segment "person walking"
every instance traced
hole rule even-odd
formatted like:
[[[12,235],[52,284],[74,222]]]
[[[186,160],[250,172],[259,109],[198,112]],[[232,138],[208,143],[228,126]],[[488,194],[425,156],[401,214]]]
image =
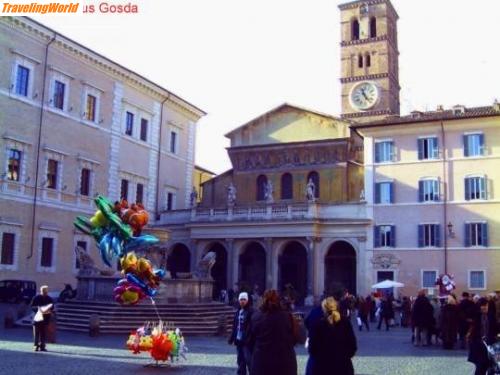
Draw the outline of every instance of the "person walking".
[[[53,300],[48,294],[48,285],[44,285],[40,287],[40,294],[36,295],[31,302],[31,307],[36,313],[33,320],[34,348],[35,351],[47,351],[46,347],[47,331],[48,325],[50,321],[53,309]]]
[[[467,334],[469,345],[468,361],[473,363],[476,367],[474,375],[484,375],[487,373],[489,365],[489,360],[487,351],[483,341],[483,337],[488,345],[494,344],[496,340],[496,327],[494,321],[488,313],[489,305],[487,298],[480,298],[477,303],[478,309],[476,308],[474,313],[473,322]]]
[[[239,302],[239,307],[234,316],[232,330],[231,334],[228,340],[229,345],[235,345],[237,349],[237,362],[238,368],[237,375],[247,375],[247,371],[249,372],[251,360],[251,350],[249,346],[250,324],[253,312],[253,308],[250,306],[248,294],[247,292],[240,293],[238,298]]]
[[[446,303],[442,308],[441,317],[441,335],[443,344],[443,348],[448,350],[453,349],[457,340],[459,320],[459,313],[456,299],[452,295],[448,295]]]
[[[369,331],[369,325],[368,320],[369,312],[370,308],[369,301],[366,301],[361,295],[358,299],[357,308],[357,319],[358,327],[359,331],[362,331],[363,325],[365,325],[367,331]]]
[[[411,305],[410,299],[406,296],[404,296],[402,300],[401,309],[401,327],[407,327],[410,325]]]
[[[415,345],[420,347],[421,343],[421,336],[424,331],[426,335],[426,346],[430,346],[430,339],[431,329],[433,321],[433,308],[428,299],[425,295],[425,290],[421,290],[418,294],[413,306],[411,318],[412,318],[412,323],[415,328]]]
[[[312,364],[311,375],[353,375],[354,371],[352,359],[357,350],[357,345],[356,340],[350,320],[348,318],[341,315],[338,305],[334,298],[328,297],[322,303],[323,317],[313,325],[310,336],[308,349]]]
[[[258,310],[252,315],[249,345],[252,351],[250,371],[250,375],[262,375],[266,374],[275,375],[297,375],[297,364],[294,346],[296,342],[294,330],[294,317],[288,312],[283,309],[279,294],[276,290],[267,290],[263,295],[261,304]]]
[[[377,329],[379,330],[381,329],[382,321],[384,321],[386,326],[386,331],[390,330],[389,329],[390,324],[389,323],[390,319],[392,319],[394,315],[392,303],[387,297],[388,296],[383,296],[381,301],[380,310],[379,315],[380,313]]]

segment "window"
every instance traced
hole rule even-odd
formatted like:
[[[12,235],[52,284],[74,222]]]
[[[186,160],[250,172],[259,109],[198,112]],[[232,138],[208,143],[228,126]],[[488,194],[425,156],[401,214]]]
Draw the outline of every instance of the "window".
[[[371,55],[368,53],[365,55],[366,67],[370,67],[371,65]]]
[[[130,112],[127,111],[126,114],[126,125],[125,134],[130,136],[134,135],[133,134],[134,114]]]
[[[267,177],[264,175],[259,175],[256,182],[256,199],[257,201],[261,201],[265,200],[266,191],[266,187],[268,182]]]
[[[487,223],[465,223],[465,247],[482,246],[488,246],[488,232]]]
[[[17,66],[16,76],[16,80],[15,93],[18,95],[24,96],[28,96],[29,81],[30,69],[24,66],[20,65]]]
[[[4,232],[2,235],[2,240],[1,255],[0,264],[5,265],[13,265],[14,263],[14,251],[15,239],[15,235],[14,233],[10,233]]]
[[[85,196],[89,196],[90,192],[90,176],[91,172],[88,168],[83,168],[81,171],[80,191],[80,194]]]
[[[84,251],[87,252],[87,242],[85,241],[77,241],[76,246],[80,248]],[[80,263],[78,257],[76,257],[75,268],[76,269],[80,269]]]
[[[374,247],[395,247],[395,225],[378,225],[380,226],[375,226],[374,231]]]
[[[375,162],[377,163],[394,161],[395,157],[394,150],[394,145],[393,141],[383,141],[379,142],[375,142]]]
[[[359,21],[356,19],[352,21],[351,26],[351,40],[359,40],[360,32],[360,28]]]
[[[57,185],[58,181],[57,182],[58,176],[58,161],[51,159],[48,160],[47,175],[47,187],[53,189],[57,189]]]
[[[429,179],[425,180],[419,180],[419,202],[423,202],[438,201],[440,200],[439,195],[439,181],[436,179]]]
[[[291,174],[290,173],[286,173],[281,176],[281,199],[285,200],[286,199],[293,199],[293,178]]]
[[[173,210],[174,206],[174,193],[170,192],[168,192],[167,195],[167,210]]]
[[[439,224],[422,224],[418,226],[418,247],[437,247],[441,246],[441,232]]]
[[[54,83],[53,104],[54,107],[60,109],[60,110],[64,110],[65,90],[65,83],[61,82],[62,81],[55,80]]]
[[[136,194],[136,203],[143,203],[143,192],[144,188],[143,184],[138,183],[137,185]]]
[[[313,171],[309,173],[307,177],[307,181],[312,180],[312,183],[313,181],[315,187],[314,192],[314,196],[315,198],[319,198],[320,196],[320,177],[318,173],[319,172]]]
[[[371,17],[370,20],[370,38],[375,38],[377,35],[377,30],[376,19],[375,17]]]
[[[439,156],[439,152],[438,141],[437,137],[431,137],[427,138],[422,138],[418,139],[418,160],[437,159]]]
[[[177,153],[177,134],[175,131],[171,131],[170,136],[170,149],[169,149],[171,153]]]
[[[422,273],[422,288],[434,288],[436,283],[437,277],[437,271],[433,270],[423,270]]]
[[[361,68],[363,67],[363,57],[360,53],[358,56],[358,67]]]
[[[147,141],[148,127],[148,120],[143,118],[141,120],[140,135],[140,139],[143,141]]]
[[[467,134],[463,136],[464,148],[464,157],[475,156],[479,156],[484,154],[484,134]]]
[[[122,179],[121,182],[120,198],[123,199],[128,200],[128,193],[129,181],[125,179]]]
[[[52,267],[53,257],[53,247],[54,239],[52,238],[43,237],[42,240],[42,247],[41,260],[41,264],[40,262],[41,267]]]
[[[94,95],[88,94],[87,95],[86,108],[85,119],[92,122],[95,122],[96,116],[96,107],[97,99]]]
[[[20,179],[21,157],[22,152],[16,149],[9,149],[8,170],[7,175],[7,179],[11,181],[19,181]]]
[[[469,271],[469,289],[486,289],[485,272],[486,271],[480,270],[472,270],[474,271]]]
[[[375,203],[381,204],[394,203],[394,194],[393,183],[391,182],[381,182],[375,184]]]
[[[464,181],[465,181],[465,200],[475,200],[486,199],[486,177],[466,177]]]

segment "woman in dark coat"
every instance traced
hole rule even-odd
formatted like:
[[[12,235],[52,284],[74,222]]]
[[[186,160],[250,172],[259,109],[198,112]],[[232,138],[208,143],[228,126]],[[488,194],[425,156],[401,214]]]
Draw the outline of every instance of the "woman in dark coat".
[[[312,360],[312,375],[354,375],[354,370],[351,358],[353,357],[357,349],[357,345],[356,340],[351,323],[347,318],[341,317],[337,303],[331,296],[323,301],[322,305],[324,317],[315,324],[310,333],[308,350]]]
[[[453,349],[457,340],[459,321],[459,312],[457,302],[453,296],[449,295],[447,298],[447,302],[442,308],[440,318],[441,336],[443,344],[443,349]]]
[[[251,323],[249,344],[252,351],[252,356],[250,370],[250,375],[297,375],[297,366],[296,355],[294,350],[295,340],[293,324],[293,316],[288,312],[282,309],[280,298],[276,290],[269,290],[264,293],[260,309],[252,315]]]
[[[487,373],[489,362],[487,351],[483,341],[483,337],[489,346],[496,342],[496,323],[488,313],[488,302],[486,298],[480,298],[478,302],[472,325],[467,335],[469,343],[469,348],[468,361],[474,363],[476,367],[475,375],[484,375]]]

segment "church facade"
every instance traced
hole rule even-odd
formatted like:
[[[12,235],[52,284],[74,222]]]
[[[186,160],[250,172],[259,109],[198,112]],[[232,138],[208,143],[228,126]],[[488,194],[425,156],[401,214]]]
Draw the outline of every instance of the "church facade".
[[[189,209],[162,214],[160,225],[171,231],[167,249],[167,267],[179,272],[188,271],[209,251],[217,253],[217,261],[212,272],[217,290],[232,287],[237,283],[251,287],[283,289],[292,284],[302,302],[335,288],[344,288],[355,294],[368,294],[375,282],[390,278],[407,284],[401,293],[413,296],[421,287],[434,290],[436,278],[443,273],[453,275],[459,290],[482,291],[498,289],[500,260],[495,251],[500,248],[498,236],[494,230],[498,223],[498,203],[493,188],[500,177],[493,166],[500,155],[497,147],[500,105],[473,108],[457,107],[400,116],[397,13],[389,0],[360,0],[340,5],[341,29],[341,114],[340,118],[284,103],[225,135],[232,141],[227,151],[233,168],[203,184],[203,200]]]

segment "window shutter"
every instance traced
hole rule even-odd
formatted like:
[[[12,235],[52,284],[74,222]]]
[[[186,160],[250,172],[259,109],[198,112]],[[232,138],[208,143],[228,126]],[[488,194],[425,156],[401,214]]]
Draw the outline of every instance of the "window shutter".
[[[374,229],[374,247],[380,247],[380,228],[377,226],[375,226]]]
[[[418,139],[418,159],[421,160],[424,158],[424,139]]]
[[[484,134],[480,134],[479,136],[480,148],[480,155],[485,155],[485,147],[484,138]]]
[[[435,243],[435,246],[438,247],[442,246],[441,245],[441,234],[440,225],[438,224],[436,225],[434,225]]]
[[[466,223],[465,226],[465,235],[464,237],[465,241],[464,246],[466,247],[470,247],[471,245],[470,229],[470,225],[472,224]]]
[[[487,227],[487,223],[482,223],[481,226],[481,241],[482,245],[487,247],[488,245],[488,236]]]
[[[467,135],[463,135],[463,142],[464,152],[464,156],[467,157],[469,156],[468,139],[468,137]]]
[[[390,153],[390,161],[396,161],[396,149],[393,141],[391,141],[390,143],[389,141]]]
[[[480,195],[481,199],[488,199],[488,179],[486,175],[482,178],[481,179],[481,188]]]
[[[390,239],[390,247],[396,247],[395,234],[395,225],[391,226]]]
[[[465,178],[464,181],[465,199],[466,200],[470,200],[470,178]]]
[[[418,191],[419,197],[419,202],[423,202],[424,200],[424,181],[420,180],[422,181],[419,181],[419,193]]]
[[[433,138],[432,141],[433,146],[432,157],[436,159],[439,158],[439,149],[438,138]]]
[[[424,248],[424,226],[422,225],[418,225],[418,247],[422,248],[423,246]]]
[[[380,162],[380,147],[381,143],[375,143],[375,162],[378,163]]]
[[[394,183],[392,182],[390,183],[389,183],[390,199],[390,203],[394,203],[395,202],[394,199]]]
[[[376,183],[375,186],[375,203],[381,203],[381,185],[380,183]]]

